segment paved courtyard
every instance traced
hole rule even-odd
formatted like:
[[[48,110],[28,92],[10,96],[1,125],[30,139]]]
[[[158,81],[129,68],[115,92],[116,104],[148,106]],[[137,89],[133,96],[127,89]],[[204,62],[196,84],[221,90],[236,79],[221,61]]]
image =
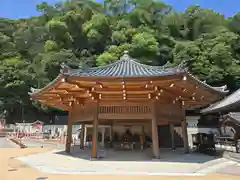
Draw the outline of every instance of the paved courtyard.
[[[80,150],[79,147],[73,147],[71,151],[71,155],[66,154],[63,150],[56,150],[16,158],[38,170],[45,173],[62,174],[118,174],[131,175],[129,174],[138,175],[151,175],[192,176],[202,176],[211,173],[216,172],[229,166],[234,166],[238,163],[222,158],[215,158],[210,156],[199,154],[185,154],[180,150],[173,152],[167,149],[161,149],[161,160],[156,160],[151,158],[151,151],[150,149],[143,151],[120,151],[106,150],[99,153],[106,157],[96,160],[91,160],[90,155],[90,149]]]
[[[4,137],[0,137],[0,148],[14,148],[19,147],[17,145]]]
[[[217,173],[226,174],[237,176],[239,176],[240,178],[240,162],[239,164],[235,164],[222,168],[218,170],[217,169]]]
[[[28,157],[34,154],[41,154],[45,152],[49,152],[51,150],[48,148],[26,148],[22,149],[10,148],[0,148],[0,170],[1,168],[0,179],[3,180],[13,180],[17,179],[32,180],[38,180],[42,179],[51,180],[64,180],[69,179],[73,180],[86,179],[111,180],[177,180],[211,180],[215,179],[220,180],[239,180],[239,176],[229,174],[231,173],[223,174],[220,170],[220,173],[211,173],[205,176],[177,176],[158,176],[140,175],[142,174],[136,175],[127,175],[105,174],[98,174],[94,173],[86,174],[61,174],[45,173],[29,166],[23,162],[16,159],[16,157]],[[45,161],[51,161],[51,159],[45,159]],[[240,172],[240,169],[237,171]],[[234,166],[237,167],[237,165]]]

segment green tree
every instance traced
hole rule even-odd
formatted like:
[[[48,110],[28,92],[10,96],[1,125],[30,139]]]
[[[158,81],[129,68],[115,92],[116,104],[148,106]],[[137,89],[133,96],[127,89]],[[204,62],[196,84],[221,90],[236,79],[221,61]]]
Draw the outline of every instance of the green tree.
[[[185,61],[190,72],[202,80],[206,80],[210,84],[218,86],[227,84],[232,91],[240,87],[240,17],[239,13],[227,19],[221,14],[210,9],[202,8],[198,6],[190,6],[183,12],[176,12],[171,6],[160,1],[152,0],[106,0],[102,3],[89,0],[67,0],[51,5],[45,2],[39,4],[36,8],[41,15],[29,18],[13,20],[0,17],[0,110],[7,109],[10,118],[16,120],[20,117],[30,120],[34,115],[54,113],[56,111],[29,99],[28,92],[30,87],[41,88],[50,82],[58,75],[61,63],[65,63],[72,67],[79,67],[83,68],[104,65],[114,62],[120,58],[125,50],[133,57],[146,64],[153,65],[166,65],[173,66]]]

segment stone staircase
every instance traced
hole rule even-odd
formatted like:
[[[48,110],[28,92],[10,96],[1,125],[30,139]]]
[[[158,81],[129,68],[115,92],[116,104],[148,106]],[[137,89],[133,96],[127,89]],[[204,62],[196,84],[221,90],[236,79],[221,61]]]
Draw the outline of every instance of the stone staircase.
[[[183,145],[183,139],[182,128],[180,127],[175,127],[174,130],[174,134],[176,147],[182,147]]]

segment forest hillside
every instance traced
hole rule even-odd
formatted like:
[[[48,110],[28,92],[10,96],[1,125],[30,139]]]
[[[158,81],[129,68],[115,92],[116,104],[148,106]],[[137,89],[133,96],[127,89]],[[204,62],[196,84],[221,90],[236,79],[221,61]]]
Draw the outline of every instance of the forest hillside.
[[[182,61],[186,61],[189,71],[200,79],[214,86],[228,85],[230,92],[240,87],[240,12],[233,17],[226,18],[221,14],[210,9],[205,9],[198,6],[189,6],[185,12],[177,12],[170,6],[160,1],[150,0],[105,0],[102,4],[89,0],[69,0],[53,5],[42,3],[35,8],[42,14],[40,16],[17,20],[0,18],[0,112],[7,111],[8,121],[29,121],[51,113],[55,111],[30,100],[28,94],[30,87],[41,88],[50,82],[58,75],[61,63],[65,63],[74,68],[86,66],[91,67],[103,65],[115,61],[122,55],[124,50],[128,50],[131,56],[146,64],[155,65],[167,65],[172,66],[178,64]]]

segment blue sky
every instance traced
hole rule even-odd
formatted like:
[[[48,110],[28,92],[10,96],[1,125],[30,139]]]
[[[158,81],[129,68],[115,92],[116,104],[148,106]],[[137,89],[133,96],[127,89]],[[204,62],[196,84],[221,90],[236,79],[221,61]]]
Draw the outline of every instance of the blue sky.
[[[161,0],[171,5],[178,11],[184,11],[187,6],[197,4],[204,8],[211,8],[223,14],[227,17],[231,16],[235,14],[240,11],[240,0]],[[35,8],[36,5],[44,1],[42,0],[0,0],[0,17],[15,18],[22,18],[31,17],[29,16],[37,15]],[[60,1],[61,0],[44,0],[46,1],[46,2],[53,3]],[[96,1],[100,1],[102,0],[98,0]]]

